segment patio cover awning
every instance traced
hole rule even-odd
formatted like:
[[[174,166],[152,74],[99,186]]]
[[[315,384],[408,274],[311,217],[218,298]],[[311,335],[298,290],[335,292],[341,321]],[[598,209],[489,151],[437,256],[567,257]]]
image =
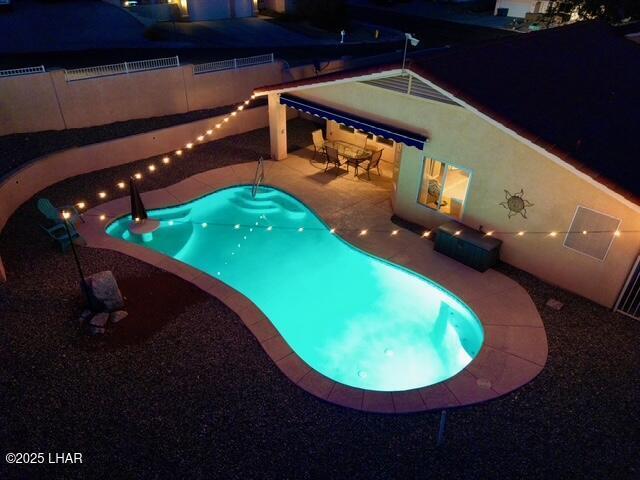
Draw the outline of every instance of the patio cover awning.
[[[350,113],[348,113],[289,95],[281,94],[279,103],[303,112],[342,124],[378,136],[408,145],[422,150],[425,144],[429,140],[426,136],[394,127],[374,120],[366,119]]]

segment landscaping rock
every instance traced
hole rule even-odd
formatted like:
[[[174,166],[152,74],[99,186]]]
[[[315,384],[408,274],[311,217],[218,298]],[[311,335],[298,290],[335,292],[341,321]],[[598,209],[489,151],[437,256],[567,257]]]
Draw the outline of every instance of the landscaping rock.
[[[105,328],[110,316],[108,313],[99,313],[94,316],[93,317],[90,322],[90,326],[94,327]]]
[[[546,306],[553,309],[554,310],[558,311],[562,309],[564,305],[563,303],[553,298],[551,298],[546,302]]]
[[[90,320],[94,313],[89,309],[85,309],[80,315],[78,319],[78,323],[83,324],[88,321]]]
[[[95,298],[104,305],[104,309],[108,312],[119,310],[124,307],[124,301],[121,293],[118,287],[116,280],[111,271],[103,271],[90,276],[87,278],[87,282]]]
[[[128,312],[127,312],[123,310],[117,310],[119,311],[112,312],[109,316],[109,321],[112,323],[117,323],[119,322],[128,316]]]
[[[90,326],[90,333],[93,335],[100,335],[105,333],[106,331],[106,329],[102,327]]]

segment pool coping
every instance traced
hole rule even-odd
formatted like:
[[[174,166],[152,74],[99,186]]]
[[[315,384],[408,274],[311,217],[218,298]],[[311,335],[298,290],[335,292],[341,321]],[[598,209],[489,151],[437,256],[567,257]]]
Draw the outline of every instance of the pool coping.
[[[484,329],[484,343],[478,355],[458,374],[440,383],[416,389],[396,392],[382,392],[351,387],[332,380],[318,372],[301,359],[282,337],[266,315],[246,297],[228,285],[186,264],[144,247],[111,237],[106,232],[106,226],[129,212],[129,196],[123,196],[91,209],[84,214],[85,222],[77,226],[88,247],[113,250],[133,257],[176,275],[220,300],[235,312],[279,369],[296,385],[315,396],[338,405],[368,412],[387,413],[406,413],[453,408],[481,403],[507,394],[528,383],[543,370],[548,354],[547,336],[541,318],[528,293],[516,282],[494,271],[493,277],[498,285],[490,294],[479,297],[471,295],[468,288],[460,289],[446,281],[433,280],[438,285],[453,293],[472,309],[479,319]],[[148,209],[166,208],[183,204],[225,188],[250,181],[250,169],[233,165],[196,174],[170,186],[141,194]],[[343,238],[346,242],[367,253],[379,257],[363,247]],[[412,267],[395,258],[391,261],[415,272]],[[288,187],[275,181],[273,186],[286,192]],[[295,194],[306,204],[313,210],[313,202],[307,202],[303,195]],[[511,309],[517,310],[517,315],[510,321]],[[325,219],[316,211],[316,215],[325,223]]]

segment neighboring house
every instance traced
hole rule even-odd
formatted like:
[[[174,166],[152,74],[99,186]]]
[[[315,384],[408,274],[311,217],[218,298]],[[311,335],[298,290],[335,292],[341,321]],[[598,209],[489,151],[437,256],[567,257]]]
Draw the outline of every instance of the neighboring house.
[[[549,0],[496,0],[496,3],[494,13],[496,15],[502,14],[504,16],[523,18],[525,17],[527,13],[545,13],[550,2]],[[507,9],[504,13],[502,9]]]
[[[188,16],[191,21],[216,20],[220,19],[249,17],[255,15],[257,8],[257,0],[169,0],[169,3],[173,3],[178,5],[183,16]]]
[[[383,159],[391,165],[393,188],[391,203],[395,214],[432,230],[453,219],[485,232],[492,232],[503,241],[501,255],[503,260],[554,284],[608,306],[614,306],[640,252],[640,169],[638,165],[638,150],[640,48],[605,24],[586,22],[530,34],[513,36],[480,45],[437,50],[411,59],[404,73],[399,65],[382,65],[372,68],[347,71],[256,89],[256,95],[269,95],[272,159],[286,158],[286,110],[288,106],[326,119],[326,137],[360,142],[352,126],[369,134],[368,146],[384,150]],[[507,196],[521,198],[509,207]]]
[[[263,0],[260,5],[262,9],[263,8],[274,11],[280,13],[290,13],[295,11],[296,5],[296,0]]]

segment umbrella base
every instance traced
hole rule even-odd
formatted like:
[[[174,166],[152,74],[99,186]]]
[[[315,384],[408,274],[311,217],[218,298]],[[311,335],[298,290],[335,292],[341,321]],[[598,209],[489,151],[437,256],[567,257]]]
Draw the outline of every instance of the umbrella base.
[[[131,222],[128,229],[131,234],[134,235],[140,236],[144,242],[150,241],[152,238],[152,233],[160,227],[160,222],[156,220],[150,219],[146,219],[139,222]]]

